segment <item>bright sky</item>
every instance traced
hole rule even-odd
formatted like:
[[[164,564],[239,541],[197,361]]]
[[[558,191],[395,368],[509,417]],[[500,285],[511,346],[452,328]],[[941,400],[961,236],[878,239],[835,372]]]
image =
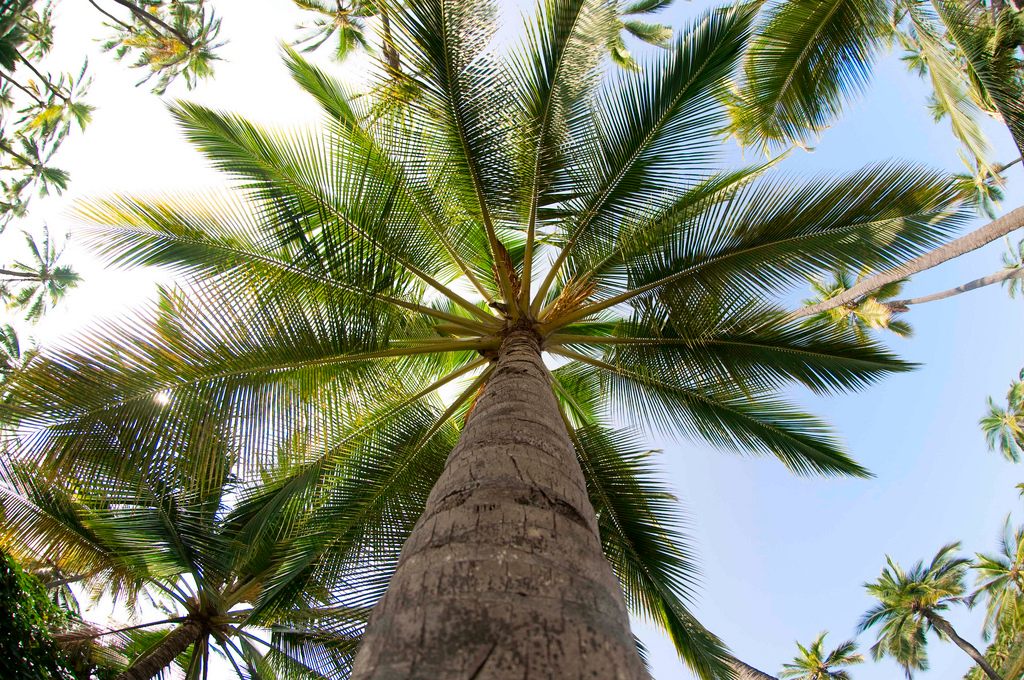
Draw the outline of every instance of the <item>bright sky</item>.
[[[989,394],[1000,398],[1024,362],[1022,305],[995,286],[917,308],[908,316],[918,332],[913,340],[891,340],[903,357],[922,364],[920,371],[888,380],[867,392],[826,400],[798,394],[799,400],[837,426],[855,457],[878,476],[867,481],[794,478],[773,460],[747,459],[686,442],[651,440],[660,449],[667,477],[686,507],[705,576],[695,609],[703,623],[725,639],[739,657],[772,674],[795,653],[794,639],[805,643],[826,628],[833,643],[853,636],[858,618],[871,604],[861,585],[879,574],[886,552],[905,565],[930,556],[945,542],[961,539],[969,552],[993,550],[1003,518],[1012,510],[1021,521],[1016,483],[1024,480],[1024,471],[987,452],[977,423]],[[34,202],[27,226],[47,222],[58,235],[71,225],[66,215],[75,198],[121,192],[140,194],[202,190],[224,183],[180,137],[160,99],[134,86],[138,73],[112,63],[92,39],[103,34],[95,13],[83,1],[60,4],[54,62],[73,66],[87,54],[96,80],[89,100],[97,107],[91,127],[66,141],[57,164],[72,172],[70,191],[63,197]],[[892,56],[879,67],[872,89],[811,153],[797,153],[783,166],[795,172],[843,171],[888,158],[902,158],[959,172],[955,143],[944,125],[934,125],[925,109],[926,87]],[[300,16],[286,1],[214,0],[228,43],[215,78],[189,93],[173,87],[171,94],[274,124],[314,124],[316,108],[290,81],[276,51]],[[106,271],[73,240],[67,255],[87,280],[35,330],[40,339],[49,343],[95,319],[120,313],[152,294],[152,273]],[[1001,244],[992,246],[917,277],[908,290],[913,296],[947,288],[998,269]],[[651,651],[655,679],[690,678],[661,634],[637,623],[637,630]],[[940,680],[959,678],[972,665],[957,647],[933,640],[930,644],[931,670],[920,676]],[[954,610],[949,616],[962,635],[980,646],[981,611]],[[901,670],[889,661],[854,668],[857,680],[897,678]],[[1005,207],[1024,205],[1024,174],[1019,165],[1010,172]],[[663,17],[677,27],[709,2],[679,3]],[[993,124],[993,141],[1002,161],[1015,157],[1007,133]],[[15,224],[0,239],[3,261],[19,239]],[[359,73],[358,61],[331,68]],[[870,633],[859,638],[864,650],[874,640]]]

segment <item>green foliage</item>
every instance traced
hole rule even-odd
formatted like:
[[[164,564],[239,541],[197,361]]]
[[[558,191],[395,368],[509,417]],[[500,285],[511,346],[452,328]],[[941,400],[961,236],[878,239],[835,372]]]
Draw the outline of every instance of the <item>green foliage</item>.
[[[65,624],[65,614],[51,602],[43,585],[38,579],[27,573],[6,553],[0,550],[0,664],[5,670],[5,675],[13,680],[70,680],[74,678],[51,634]]]
[[[632,609],[668,631],[681,657],[703,678],[729,678],[727,649],[688,612],[695,569],[666,490],[656,482],[635,436],[607,428],[613,417],[628,428],[703,439],[717,447],[777,458],[796,473],[868,476],[825,423],[786,401],[790,385],[826,394],[860,389],[911,366],[851,328],[786,322],[782,304],[802,282],[832,270],[893,267],[945,240],[964,220],[960,194],[951,177],[905,164],[876,165],[849,174],[801,180],[770,174],[771,166],[719,168],[717,134],[727,118],[720,102],[750,36],[757,2],[707,11],[635,71],[603,69],[600,35],[618,6],[597,0],[547,0],[529,23],[526,37],[509,57],[491,50],[497,7],[486,0],[411,0],[386,6],[405,71],[401,81],[415,97],[394,97],[385,73],[366,93],[352,93],[293,51],[285,52],[288,69],[325,110],[323,131],[274,131],[237,116],[186,103],[173,108],[186,136],[236,187],[230,194],[153,199],[117,196],[80,205],[88,242],[113,264],[164,267],[179,278],[154,307],[102,324],[13,374],[0,413],[12,468],[28,477],[7,486],[9,504],[24,510],[6,526],[8,540],[76,575],[100,569],[93,582],[131,601],[145,585],[195,583],[202,605],[183,596],[178,612],[238,616],[231,623],[272,626],[271,652],[234,638],[229,655],[250,673],[264,663],[345,663],[358,641],[368,608],[377,601],[509,328],[532,328],[558,363],[556,389],[599,516],[603,545]],[[210,645],[198,645],[189,657],[198,669]]]
[[[60,146],[74,126],[83,130],[90,121],[93,108],[84,100],[92,79],[86,76],[86,63],[74,71],[51,73],[40,65],[53,46],[52,2],[48,0],[2,0],[0,19],[0,232],[13,219],[24,216],[31,196],[59,193],[68,187],[69,175],[52,164]],[[205,0],[101,0],[91,3],[115,35],[103,42],[104,49],[111,50],[118,59],[129,58],[133,66],[148,72],[141,82],[156,78],[154,92],[163,93],[171,82],[181,76],[190,89],[200,79],[212,75],[212,63],[221,44],[216,42],[221,22],[206,7]]]
[[[292,0],[297,6],[315,15],[313,19],[298,27],[305,33],[293,43],[304,52],[314,51],[336,35],[338,40],[332,54],[338,61],[345,59],[354,49],[366,49],[368,45],[366,20],[378,13],[373,3],[355,0],[351,2],[333,2],[333,0]]]
[[[934,630],[941,639],[945,636],[935,625],[949,605],[963,601],[966,589],[965,580],[970,560],[956,555],[960,543],[952,543],[942,547],[928,565],[918,561],[909,571],[905,571],[888,556],[886,565],[877,581],[865,584],[866,591],[879,602],[864,614],[859,625],[860,631],[879,626],[877,641],[871,648],[872,657],[876,660],[890,655],[903,667],[909,677],[914,670],[927,670],[927,634]]]
[[[972,566],[977,578],[977,587],[970,597],[971,604],[980,598],[986,600],[986,616],[982,635],[987,639],[995,632],[1003,620],[1019,620],[1024,612],[1019,609],[1024,599],[1024,527],[1013,529],[1008,515],[999,542],[999,553],[992,555],[979,553],[975,562]]]
[[[1003,614],[999,620],[993,641],[985,651],[985,658],[1003,678],[1020,678],[1024,672],[1024,619],[1021,615],[1024,610],[1014,610]],[[987,680],[987,676],[982,668],[975,666],[964,676],[964,680]]]
[[[27,232],[23,233],[28,252],[31,258],[29,262],[16,261],[0,269],[0,298],[8,307],[21,313],[25,319],[31,322],[38,321],[46,311],[61,300],[67,292],[78,284],[80,277],[68,265],[60,264],[63,248],[59,248],[51,239],[48,228],[43,227],[42,243]]]
[[[1003,265],[1005,269],[1018,269],[1024,266],[1024,239],[1018,242],[1016,248],[1013,247],[1007,238],[1007,252],[1003,254]],[[1024,279],[1018,278],[1014,278],[1004,283],[1011,298],[1015,298],[1019,294],[1024,295]]]
[[[902,294],[902,290],[905,280],[900,280],[886,285],[874,291],[868,296],[851,305],[843,305],[820,313],[808,319],[807,324],[827,323],[850,328],[861,338],[868,338],[871,330],[886,329],[901,337],[909,337],[913,331],[909,323],[894,317],[900,310],[894,309],[890,302]],[[811,280],[811,288],[815,297],[803,300],[804,305],[816,304],[840,295],[855,285],[860,280],[852,277],[848,271],[842,269],[832,273],[831,279]]]
[[[791,0],[774,4],[768,11],[745,57],[742,84],[728,100],[733,132],[742,143],[767,147],[784,147],[791,143],[804,144],[810,142],[838,117],[847,98],[860,93],[867,86],[871,67],[891,32],[888,3],[883,0]]]
[[[68,174],[49,164],[73,125],[83,129],[89,121],[92,109],[82,101],[89,85],[84,63],[78,74],[43,72],[37,64],[51,49],[53,32],[51,3],[26,0],[5,0],[0,25],[0,154],[0,232],[13,219],[24,214],[32,194],[44,195],[63,192],[68,182]]]
[[[132,67],[146,70],[147,74],[138,84],[144,83],[155,77],[154,92],[161,95],[176,78],[182,77],[190,90],[201,79],[209,77],[213,74],[213,62],[217,59],[216,50],[224,44],[216,42],[221,23],[212,10],[208,10],[206,0],[111,0],[128,11],[127,17],[121,19],[104,12],[108,19],[106,26],[115,32],[113,36],[102,43],[103,49],[112,51],[117,59],[132,59]]]
[[[799,654],[789,663],[784,665],[779,677],[785,680],[850,680],[850,673],[843,667],[863,663],[864,659],[862,655],[856,652],[857,646],[853,640],[845,641],[831,651],[825,651],[824,640],[827,634],[823,630],[807,648],[798,642]]]
[[[984,209],[986,200],[999,199],[991,184],[999,182],[998,171],[977,118],[983,113],[995,115],[1008,127],[1021,153],[1024,149],[1024,72],[1019,49],[1024,42],[1024,15],[1010,3],[998,3],[999,9],[986,7],[986,3],[938,0],[929,3],[912,0],[782,0],[771,4],[745,57],[742,77],[727,98],[731,115],[730,130],[743,144],[771,148],[811,144],[868,85],[876,58],[895,43],[904,50],[903,58],[909,69],[929,79],[932,92],[929,106],[936,120],[948,120],[952,131],[964,150],[966,163],[974,169],[975,186],[983,190],[979,206]]]
[[[1008,461],[1019,462],[1024,456],[1024,369],[1018,379],[1013,381],[1007,393],[1005,407],[997,403],[990,397],[988,401],[988,412],[979,422],[984,433],[990,450],[1000,452]]]

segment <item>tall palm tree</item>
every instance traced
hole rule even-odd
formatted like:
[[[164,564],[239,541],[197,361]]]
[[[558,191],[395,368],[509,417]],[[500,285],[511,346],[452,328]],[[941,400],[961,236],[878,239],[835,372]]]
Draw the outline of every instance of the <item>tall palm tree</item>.
[[[59,263],[64,251],[51,239],[48,229],[44,226],[41,243],[30,233],[24,232],[25,241],[31,258],[29,262],[17,261],[0,269],[0,299],[5,300],[9,306],[22,312],[27,320],[36,321],[81,281],[80,277],[70,266]]]
[[[878,580],[864,585],[868,592],[880,602],[864,614],[859,625],[861,631],[879,625],[877,641],[870,650],[874,659],[891,656],[905,668],[908,679],[914,670],[928,669],[926,652],[927,634],[934,630],[940,639],[950,639],[974,660],[992,680],[1002,680],[980,651],[958,635],[950,623],[941,615],[950,605],[964,601],[966,572],[970,565],[969,559],[957,556],[960,543],[951,543],[941,548],[928,565],[918,561],[907,573],[890,556]]]
[[[971,604],[980,597],[987,601],[986,614],[983,631],[984,638],[988,640],[996,630],[1003,615],[1019,617],[1019,611],[1024,591],[1024,527],[1012,528],[1009,515],[1005,522],[999,545],[999,553],[994,555],[979,553],[972,567],[976,574],[977,587],[970,597]]]
[[[779,677],[786,680],[849,680],[850,676],[847,670],[841,667],[863,663],[864,659],[862,655],[856,652],[857,646],[853,640],[845,641],[831,651],[825,651],[824,640],[828,632],[823,630],[807,648],[797,642],[799,653],[792,662],[784,665]]]
[[[82,207],[94,247],[118,264],[165,266],[181,275],[188,314],[176,325],[139,315],[35,361],[18,376],[0,413],[18,440],[13,455],[26,464],[87,474],[92,459],[112,456],[102,444],[113,430],[129,444],[109,465],[155,465],[173,450],[145,448],[169,427],[198,426],[215,404],[243,470],[274,456],[280,441],[305,441],[307,460],[267,479],[267,507],[311,506],[316,529],[295,540],[272,580],[303,589],[303,578],[334,578],[375,605],[354,666],[355,677],[521,677],[525,667],[550,675],[643,676],[625,606],[659,623],[700,677],[729,677],[727,651],[685,608],[694,573],[690,555],[656,519],[670,501],[615,450],[627,438],[608,429],[609,420],[779,459],[796,473],[867,476],[823,423],[781,399],[783,385],[798,384],[825,393],[861,388],[908,366],[877,345],[840,329],[784,322],[779,302],[797,283],[831,269],[893,266],[945,240],[965,219],[953,181],[944,175],[896,163],[806,182],[762,177],[770,167],[719,170],[715,133],[725,122],[719,102],[750,34],[756,3],[709,11],[639,71],[609,74],[601,68],[603,31],[615,5],[594,0],[550,0],[540,6],[519,49],[505,55],[488,51],[497,7],[487,1],[416,0],[389,7],[396,43],[420,97],[379,108],[292,54],[288,65],[329,116],[324,133],[274,133],[237,116],[185,103],[174,110],[187,136],[240,187],[235,197],[102,200]],[[289,585],[256,598],[254,616],[271,609]],[[459,440],[440,466],[438,439],[455,429]],[[356,454],[341,422],[374,440]],[[388,584],[378,578],[383,564],[395,568]]]
[[[998,404],[989,396],[988,403],[989,411],[979,422],[990,450],[999,451],[1008,461],[1019,462],[1024,456],[1024,370],[1022,370],[1018,380],[1013,381],[1007,393],[1005,407]]]

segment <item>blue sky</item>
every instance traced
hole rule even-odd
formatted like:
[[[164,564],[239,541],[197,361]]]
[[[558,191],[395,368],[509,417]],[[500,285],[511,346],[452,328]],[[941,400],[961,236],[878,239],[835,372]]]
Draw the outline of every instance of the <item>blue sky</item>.
[[[684,503],[703,571],[703,587],[694,606],[701,619],[749,663],[774,674],[795,652],[794,640],[808,641],[825,628],[834,642],[853,636],[859,615],[871,605],[861,583],[877,577],[887,552],[904,564],[930,557],[943,543],[960,539],[968,551],[993,550],[1004,516],[1021,505],[1015,485],[1024,480],[1024,471],[987,452],[977,424],[989,395],[1001,397],[1024,362],[1024,307],[996,287],[915,308],[908,316],[918,334],[911,340],[889,340],[904,358],[923,364],[919,371],[887,380],[864,393],[821,399],[798,393],[796,398],[837,426],[855,457],[877,475],[873,480],[802,479],[790,475],[777,462],[718,452],[705,445],[653,439],[668,480]],[[92,40],[100,31],[86,4],[65,2],[60,8],[56,59],[70,63],[88,53],[97,78],[92,100],[98,107],[91,129],[68,140],[60,162],[74,174],[68,195],[36,203],[31,220],[48,222],[57,233],[68,226],[67,209],[76,197],[110,193],[202,190],[222,183],[176,133],[159,99],[131,86],[138,75],[111,65]],[[927,87],[892,55],[880,64],[870,90],[810,153],[797,152],[782,164],[787,170],[808,175],[827,170],[844,171],[883,159],[900,158],[954,171],[962,169],[947,125],[933,123],[925,107]],[[189,94],[177,89],[170,94],[242,112],[255,119],[280,124],[314,123],[317,112],[290,83],[276,56],[277,41],[289,35],[296,16],[286,1],[216,0],[229,43],[215,79]],[[43,341],[51,341],[91,320],[137,303],[151,293],[152,274],[105,271],[73,241],[68,254],[88,279],[36,332]],[[908,292],[919,295],[950,287],[999,269],[1001,244],[996,244],[915,278]],[[639,624],[638,629],[652,653],[654,676],[660,680],[689,677],[665,638]],[[952,644],[931,642],[931,669],[924,678],[958,679],[971,664]],[[955,610],[949,617],[964,637],[980,644],[981,611]],[[855,679],[898,678],[899,668],[891,662],[868,663],[855,669]],[[1007,208],[1024,204],[1024,174],[1019,165],[1008,173]],[[677,28],[710,2],[680,2],[662,17]],[[993,144],[1001,161],[1015,157],[1007,133],[991,124]],[[0,246],[11,243],[13,227],[0,239]],[[864,648],[874,639],[868,634],[860,637]],[[358,62],[335,68],[359,70]]]

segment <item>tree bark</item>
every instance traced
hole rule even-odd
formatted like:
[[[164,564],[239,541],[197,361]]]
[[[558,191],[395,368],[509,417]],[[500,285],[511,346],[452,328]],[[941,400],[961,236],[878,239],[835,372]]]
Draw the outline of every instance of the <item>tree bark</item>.
[[[494,372],[467,421],[466,427],[404,548],[387,592],[373,612],[352,671],[355,680],[413,678],[437,680],[575,678],[639,679],[647,676],[634,644],[620,587],[602,553],[594,510],[588,499],[584,478],[557,406],[536,336],[531,331],[513,331],[502,343]]]
[[[735,658],[729,663],[735,674],[737,680],[777,680],[777,678],[767,674]]]
[[[991,680],[1004,680],[991,666],[980,651],[968,642],[959,636],[949,622],[939,615],[926,610],[924,613],[926,617],[933,626],[951,639],[959,647],[973,659],[982,669]]]
[[[1017,229],[1024,227],[1024,207],[1019,207],[984,226],[962,237],[911,260],[901,266],[878,273],[863,280],[844,292],[828,300],[800,308],[787,316],[787,320],[809,316],[854,302],[883,286],[936,266],[949,260],[981,247]]]
[[[203,627],[198,621],[190,620],[173,630],[154,648],[140,658],[114,680],[149,680],[155,676],[203,635]]]
[[[914,298],[885,302],[886,306],[895,311],[904,311],[910,306],[948,298],[986,286],[1018,278],[1024,278],[1024,267],[1015,269],[1006,269],[990,275],[976,279],[956,287],[924,296]]]

